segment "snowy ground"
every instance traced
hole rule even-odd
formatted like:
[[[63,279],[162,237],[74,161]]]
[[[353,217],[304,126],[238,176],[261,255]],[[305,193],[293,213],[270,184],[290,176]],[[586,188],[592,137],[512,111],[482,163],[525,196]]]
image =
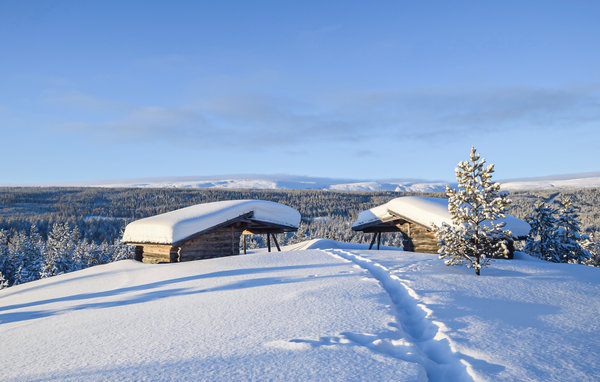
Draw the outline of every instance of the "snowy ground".
[[[315,239],[280,253],[262,253],[178,264],[153,265],[122,261],[26,284],[0,291],[0,374],[3,380],[308,380],[453,380],[510,380],[579,381],[600,379],[600,269],[582,266],[554,264],[522,258],[511,261],[496,261],[477,278],[471,269],[446,267],[436,256],[395,251],[368,251],[353,245]]]

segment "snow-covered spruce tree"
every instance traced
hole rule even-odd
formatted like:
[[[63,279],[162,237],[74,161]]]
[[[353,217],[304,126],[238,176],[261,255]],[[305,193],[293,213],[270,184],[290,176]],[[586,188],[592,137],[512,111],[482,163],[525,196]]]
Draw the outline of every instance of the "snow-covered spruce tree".
[[[49,232],[46,246],[46,250],[40,272],[40,276],[43,278],[69,272],[73,269],[72,256],[75,245],[71,235],[72,233],[68,223],[54,223],[50,232]]]
[[[10,272],[10,264],[8,246],[8,239],[9,241],[8,233],[4,230],[0,228],[0,289],[8,287],[9,283],[6,277],[8,272]]]
[[[111,261],[117,261],[127,259],[133,259],[134,253],[133,247],[125,244],[121,242],[119,238],[114,240],[112,247],[112,257]],[[122,233],[121,236],[122,238]]]
[[[524,251],[533,256],[549,261],[554,261],[558,262],[559,256],[557,243],[555,242],[556,236],[556,230],[557,222],[556,215],[558,211],[542,201],[538,201],[535,206],[534,212],[526,219],[531,228],[528,236],[526,240],[526,244]]]
[[[8,247],[10,257],[14,271],[12,277],[13,275],[12,285],[17,285],[38,279],[39,273],[40,254],[30,237],[23,232],[19,232],[12,237]]]
[[[494,169],[494,165],[485,166],[485,159],[481,157],[472,146],[469,161],[463,161],[458,164],[455,172],[458,185],[456,190],[447,187],[448,205],[453,225],[444,224],[440,227],[434,227],[434,231],[438,239],[438,255],[444,259],[447,265],[465,264],[469,267],[475,269],[476,274],[480,275],[481,268],[489,264],[491,258],[503,256],[507,257],[509,253],[507,242],[512,235],[510,231],[503,229],[505,222],[495,222],[505,216],[505,211],[510,202],[506,194],[500,193],[500,183],[494,183],[491,179]]]
[[[584,263],[591,266],[600,267],[600,236],[597,236],[597,233],[592,233],[587,239],[583,241],[582,247],[590,254],[590,258]]]
[[[557,251],[558,259],[552,259],[551,261],[567,263],[585,263],[590,257],[589,252],[583,249],[581,245],[588,237],[581,233],[580,224],[578,219],[578,215],[573,206],[571,200],[568,196],[564,196],[559,202],[558,218],[556,219],[557,227],[555,234],[555,240],[557,247]]]

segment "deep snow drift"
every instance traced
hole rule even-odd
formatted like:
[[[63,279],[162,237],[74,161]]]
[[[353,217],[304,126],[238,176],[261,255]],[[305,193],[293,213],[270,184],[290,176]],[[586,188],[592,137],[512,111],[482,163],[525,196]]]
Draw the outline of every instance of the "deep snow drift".
[[[323,240],[314,240],[290,247],[285,252],[261,253],[184,263],[156,265],[122,261],[0,290],[0,335],[2,339],[0,372],[4,380],[158,380],[164,379],[187,380],[425,380],[599,380],[600,322],[600,269],[585,266],[549,263],[518,256],[514,261],[497,260],[478,277],[467,268],[447,267],[434,255],[394,251],[368,251],[354,245]]]

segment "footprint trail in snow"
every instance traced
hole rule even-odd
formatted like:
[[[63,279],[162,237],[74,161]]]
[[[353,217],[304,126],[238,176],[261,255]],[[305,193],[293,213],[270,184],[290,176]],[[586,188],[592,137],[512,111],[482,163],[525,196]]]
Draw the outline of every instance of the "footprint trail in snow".
[[[390,341],[389,338],[374,338],[370,336],[345,334],[348,339],[360,345],[365,346],[374,351],[394,357],[421,364],[424,368],[430,381],[474,381],[473,375],[469,373],[470,365],[465,361],[460,359],[457,353],[452,350],[448,338],[440,331],[440,327],[428,318],[429,313],[426,307],[420,303],[416,294],[405,282],[395,275],[386,267],[369,259],[359,256],[347,251],[335,249],[322,251],[329,255],[345,259],[359,266],[370,273],[381,285],[392,300],[394,313],[398,328],[405,338]]]

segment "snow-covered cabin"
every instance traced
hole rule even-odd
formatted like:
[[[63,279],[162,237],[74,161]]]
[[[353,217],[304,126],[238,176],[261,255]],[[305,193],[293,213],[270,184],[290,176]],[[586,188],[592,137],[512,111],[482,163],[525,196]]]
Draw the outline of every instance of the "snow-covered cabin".
[[[441,226],[443,222],[452,225],[452,220],[448,208],[448,200],[441,198],[405,196],[393,199],[382,205],[361,212],[351,228],[355,231],[361,231],[365,233],[373,233],[370,249],[376,241],[378,249],[382,232],[401,232],[403,239],[404,250],[427,253],[438,253],[437,240],[433,233],[432,226]],[[511,231],[513,239],[509,244],[510,253],[509,258],[513,257],[513,244],[515,240],[522,240],[526,238],[530,229],[529,224],[522,220],[507,214],[503,220],[506,224],[504,228]]]
[[[296,231],[301,217],[298,211],[288,206],[273,202],[258,200],[233,200],[199,204],[135,221],[126,226],[122,242],[135,246],[135,260],[149,263],[177,262],[235,255],[239,254],[240,238],[244,234],[244,252],[247,234],[266,234],[269,251],[271,250],[271,237],[280,251],[275,234]]]

